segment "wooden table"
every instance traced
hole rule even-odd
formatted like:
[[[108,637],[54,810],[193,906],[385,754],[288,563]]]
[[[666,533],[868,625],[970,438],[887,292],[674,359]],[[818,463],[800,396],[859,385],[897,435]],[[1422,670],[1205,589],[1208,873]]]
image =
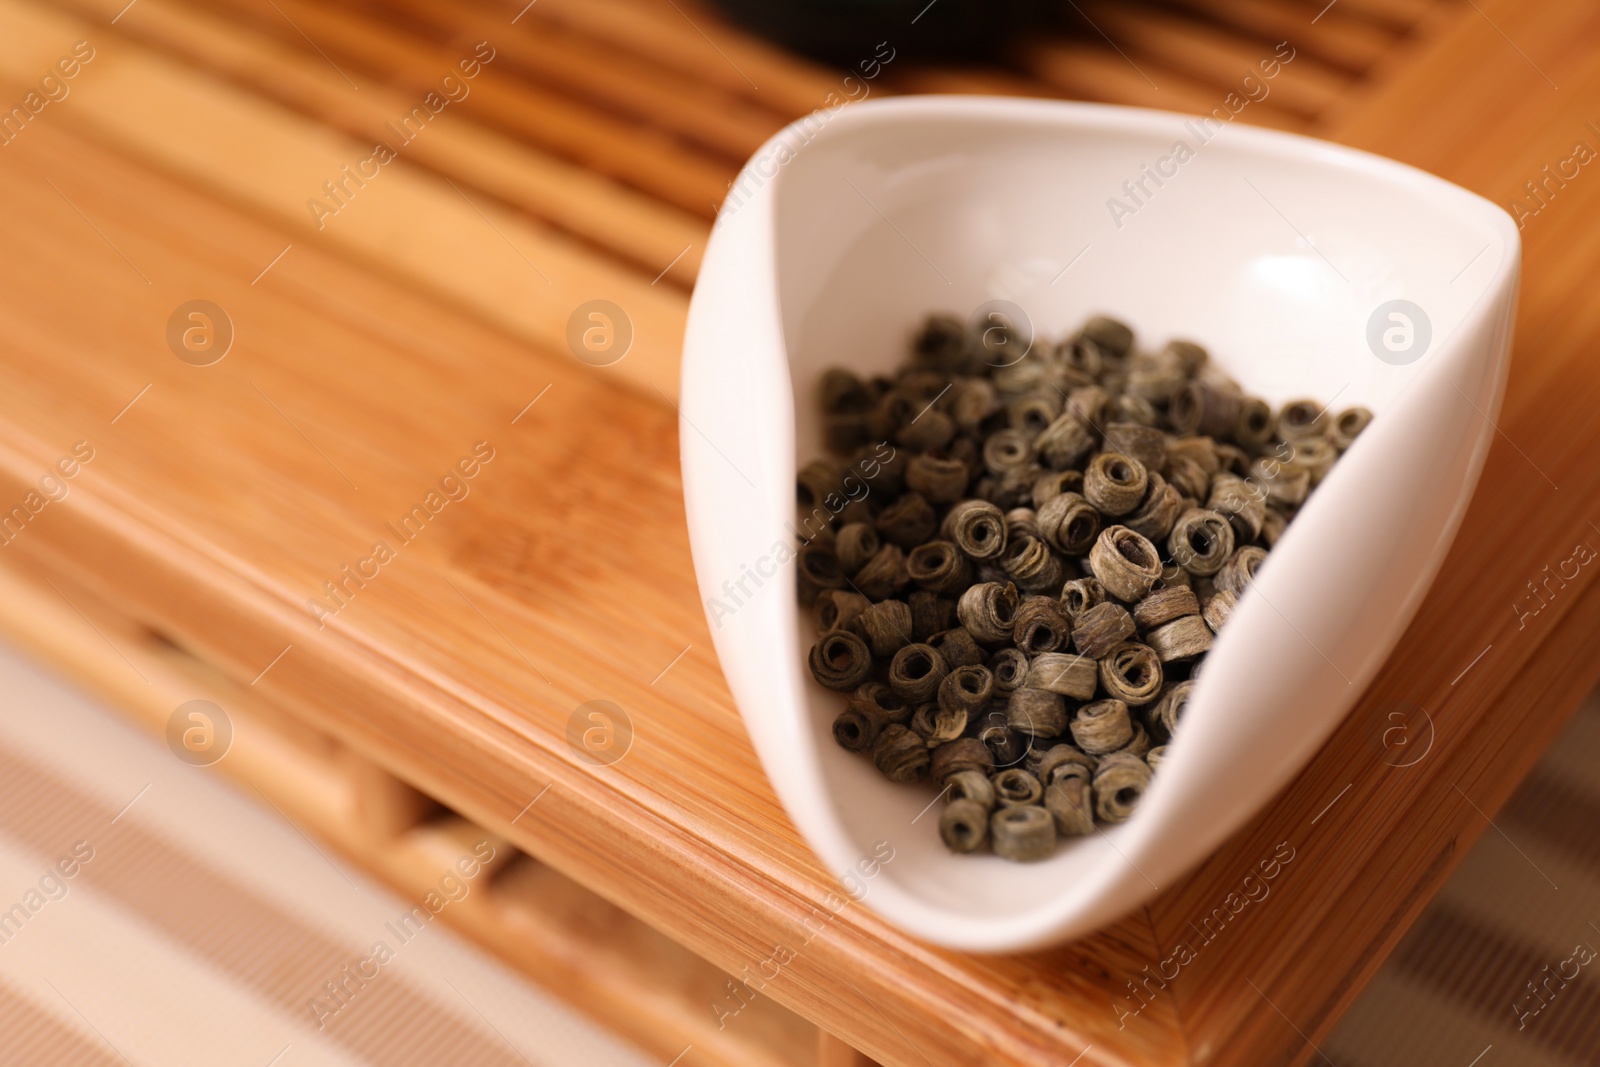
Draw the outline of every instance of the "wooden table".
[[[1600,18],[1581,2],[1412,3],[1180,0],[1159,6],[1081,5],[1082,34],[1029,41],[1002,68],[948,69],[896,58],[881,90],[1014,91],[1210,109],[1262,42],[1293,39],[1306,61],[1255,120],[1311,131],[1418,164],[1505,203],[1546,182],[1524,216],[1527,266],[1511,386],[1475,506],[1415,624],[1354,714],[1275,804],[1151,906],[1089,939],[1051,951],[989,958],[931,949],[854,905],[831,917],[754,996],[738,994],[778,946],[795,946],[835,885],[797,838],[762,776],[718,672],[690,573],[676,456],[676,344],[714,203],[742,157],[779,124],[821,104],[842,78],[745,37],[684,0],[543,0],[535,6],[402,0],[386,7],[226,0],[202,11],[175,1],[0,0],[0,90],[17,101],[83,39],[94,56],[1,147],[0,503],[9,514],[0,561],[0,626],[160,731],[183,700],[214,699],[234,724],[233,748],[218,765],[407,893],[420,893],[475,824],[522,850],[487,893],[451,913],[465,930],[657,1056],[686,1065],[846,1063],[860,1051],[885,1064],[1283,1064],[1304,1062],[1588,689],[1600,680],[1600,595],[1589,571],[1551,578],[1579,543],[1600,544],[1598,304],[1600,177],[1544,178],[1583,142],[1600,148]],[[1272,888],[1174,978],[1149,983],[1137,1016],[1127,993],[1280,842],[1295,853]],[[466,96],[416,120],[423,132],[359,184],[344,176],[482,40],[493,43]],[[594,296],[625,306],[638,334],[624,361],[595,370],[566,351],[567,316]],[[566,740],[575,709],[599,698],[625,709],[635,738],[624,760],[592,766]],[[214,364],[168,345],[169,318],[196,298],[224,309],[232,347]],[[1381,758],[1387,712],[1410,701],[1430,711],[1437,735],[1425,761],[1397,769]],[[440,490],[441,480],[477,448],[475,475]],[[70,479],[39,481],[81,441]]]

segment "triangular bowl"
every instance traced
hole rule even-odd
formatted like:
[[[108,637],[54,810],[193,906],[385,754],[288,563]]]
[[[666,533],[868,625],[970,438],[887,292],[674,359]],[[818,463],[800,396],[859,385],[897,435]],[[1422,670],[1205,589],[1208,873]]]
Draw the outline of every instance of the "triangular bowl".
[[[1181,876],[1273,797],[1324,741],[1394,646],[1445,556],[1481,470],[1504,386],[1520,258],[1518,231],[1503,210],[1465,190],[1402,164],[1303,137],[1131,108],[988,98],[926,97],[857,104],[796,122],[755,155],[730,191],[708,249],[690,310],[683,369],[681,447],[693,558],[722,667],[768,775],[790,816],[824,863],[883,916],[933,943],[979,951],[1015,950],[1080,936],[1132,909]],[[796,464],[822,454],[814,385],[829,365],[884,372],[902,360],[909,329],[931,310],[966,313],[997,297],[1023,307],[1040,335],[1059,336],[1096,311],[1121,317],[1152,347],[1174,336],[1197,340],[1248,389],[1274,402],[1300,396],[1372,407],[1378,417],[1322,484],[1280,542],[1214,646],[1166,762],[1130,822],[1061,847],[1052,859],[1031,866],[947,853],[938,838],[932,790],[893,785],[830,737],[843,698],[809,678],[810,613],[796,602],[793,565]],[[1408,363],[1368,344],[1368,320],[1390,299],[1411,300],[1432,325],[1429,346]]]

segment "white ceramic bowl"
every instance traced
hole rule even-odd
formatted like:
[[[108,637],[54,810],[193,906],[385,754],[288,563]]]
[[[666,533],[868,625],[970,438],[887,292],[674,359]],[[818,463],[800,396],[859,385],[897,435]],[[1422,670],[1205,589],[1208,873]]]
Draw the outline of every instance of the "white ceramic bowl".
[[[683,472],[695,567],[723,670],[778,797],[818,856],[883,916],[931,942],[977,951],[1015,950],[1079,936],[1126,913],[1183,875],[1270,799],[1317,750],[1394,646],[1446,554],[1479,473],[1503,390],[1520,257],[1518,230],[1494,204],[1416,169],[1320,141],[1240,126],[1223,128],[1202,144],[1197,120],[1139,109],[988,98],[924,97],[858,104],[795,124],[754,156],[733,189],[708,249],[689,315],[681,395]],[[1146,347],[1178,335],[1199,341],[1246,387],[1273,402],[1301,396],[1372,407],[1379,415],[1295,520],[1215,644],[1167,761],[1129,823],[1061,846],[1051,860],[1029,866],[945,852],[930,788],[896,787],[830,737],[843,696],[816,685],[804,664],[813,626],[796,601],[793,565],[796,463],[821,455],[814,384],[831,364],[880,373],[902,361],[910,328],[932,309],[966,314],[993,297],[1017,302],[1042,336],[1057,337],[1097,311],[1128,321]],[[1410,299],[1431,321],[1431,345],[1407,366],[1379,360],[1367,343],[1368,321],[1383,302]],[[883,840],[894,852],[869,881],[857,868]],[[1132,199],[1124,187],[1148,166],[1168,175]],[[1180,163],[1172,153],[1181,140],[1194,154]]]

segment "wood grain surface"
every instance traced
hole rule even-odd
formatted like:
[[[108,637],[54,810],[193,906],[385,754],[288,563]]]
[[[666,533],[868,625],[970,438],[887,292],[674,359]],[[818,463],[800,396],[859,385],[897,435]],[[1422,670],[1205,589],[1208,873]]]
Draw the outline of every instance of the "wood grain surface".
[[[759,991],[885,1064],[1274,1064],[1303,1062],[1599,674],[1600,597],[1585,569],[1518,622],[1528,585],[1599,533],[1600,470],[1593,463],[1600,312],[1586,296],[1600,263],[1600,184],[1586,171],[1550,190],[1525,227],[1527,263],[1512,384],[1478,498],[1418,621],[1351,718],[1269,810],[1147,909],[1086,940],[1046,952],[987,958],[937,950],[901,935],[863,907],[827,908],[835,883],[799,841],[763,778],[718,672],[688,563],[672,406],[686,273],[652,283],[654,258],[706,222],[681,192],[697,169],[605,172],[518,110],[535,100],[533,45],[489,66],[507,81],[476,111],[442,115],[464,152],[398,160],[318,230],[303,201],[360,152],[371,122],[418,93],[422,66],[453,55],[437,4],[403,5],[421,31],[370,32],[371,8],[300,5],[269,30],[272,6],[231,1],[204,18],[170,0],[144,0],[110,24],[120,5],[0,0],[0,92],[17,99],[79,38],[96,47],[65,101],[50,104],[0,151],[0,188],[10,220],[0,238],[0,511],[25,507],[0,553],[10,579],[79,611],[75,599],[123,620],[91,653],[34,633],[24,597],[0,605],[0,626],[67,661],[88,656],[140,687],[127,633],[153,633],[267,704],[504,838],[734,976],[757,972],[782,948],[794,954]],[[1424,166],[1504,203],[1595,134],[1598,18],[1580,3],[1376,6],[1344,0],[1313,26],[1317,5],[1293,5],[1326,80],[1284,103],[1283,121]],[[540,1],[517,25],[551,26],[638,62],[634,84],[681,92],[685,108],[708,85],[778,124],[838,77],[718,25],[694,4]],[[1229,48],[1172,52],[1170,22],[1228,20],[1198,0],[1160,7],[1162,33],[1119,27],[1129,60],[1204,106]],[[596,294],[624,304],[637,325],[635,348],[614,368],[589,368],[566,351],[567,315]],[[1282,845],[1291,851],[1266,898],[1237,913],[1175,976],[1125,996]],[[224,308],[236,333],[227,357],[203,368],[176,359],[165,338],[174,308],[198,297]],[[616,704],[631,722],[632,746],[619,762],[596,767],[567,741],[574,714],[595,699]],[[1007,70],[965,72],[908,64],[891,77],[927,88],[962,78],[1053,91],[1034,68],[1039,48],[1106,57],[1087,37],[1042,43]],[[1405,769],[1387,762],[1381,736],[1397,701],[1423,705],[1437,727],[1428,757]],[[684,119],[674,134],[698,167],[732,169],[730,127]],[[41,475],[80,440],[94,448],[61,499],[27,512]],[[652,121],[650,108],[622,88],[574,102],[609,116],[595,131]],[[371,796],[369,833],[405,820],[406,793]],[[707,1001],[705,1017],[733,1030],[752,1021],[738,1001]],[[413,539],[393,530],[433,490],[441,503]],[[541,92],[586,93],[581,71],[548,69]],[[447,501],[439,482],[476,448],[483,459]],[[345,606],[319,620],[306,604],[343,582]],[[593,219],[600,204],[635,213],[637,228]],[[348,580],[381,539],[394,557]],[[470,19],[517,13],[482,2]]]

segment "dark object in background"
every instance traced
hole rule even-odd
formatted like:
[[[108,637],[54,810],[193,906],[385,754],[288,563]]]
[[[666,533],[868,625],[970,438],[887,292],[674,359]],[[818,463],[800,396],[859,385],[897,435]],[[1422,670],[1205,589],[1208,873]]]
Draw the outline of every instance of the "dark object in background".
[[[836,66],[852,67],[883,41],[914,60],[991,59],[1003,43],[1019,30],[1057,20],[1057,6],[1038,0],[915,0],[715,0],[734,22],[791,49]]]

